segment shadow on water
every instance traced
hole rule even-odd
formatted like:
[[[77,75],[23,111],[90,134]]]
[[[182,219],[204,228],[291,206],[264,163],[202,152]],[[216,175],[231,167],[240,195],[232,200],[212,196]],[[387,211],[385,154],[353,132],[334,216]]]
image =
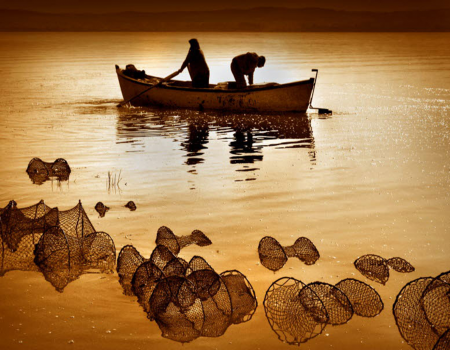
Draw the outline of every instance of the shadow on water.
[[[164,110],[144,108],[138,108],[119,111],[117,123],[117,143],[130,143],[136,145],[141,145],[144,137],[169,137],[175,140],[181,140],[180,145],[182,150],[186,151],[184,164],[190,167],[189,172],[194,174],[196,165],[206,162],[205,152],[209,144],[216,140],[229,143],[229,161],[231,165],[241,165],[235,171],[242,172],[256,171],[260,168],[250,165],[263,161],[265,148],[287,149],[304,148],[309,149],[308,155],[311,166],[315,164],[314,140],[310,116],[306,114],[296,113],[272,114],[268,115],[260,114],[228,114],[208,111],[203,112],[184,110]]]

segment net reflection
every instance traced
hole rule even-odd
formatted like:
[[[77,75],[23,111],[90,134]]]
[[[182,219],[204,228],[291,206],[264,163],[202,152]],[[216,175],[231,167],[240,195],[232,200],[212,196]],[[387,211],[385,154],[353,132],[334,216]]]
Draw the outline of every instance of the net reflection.
[[[68,181],[71,171],[71,169],[68,163],[65,159],[59,158],[52,162],[45,162],[38,158],[33,158],[29,163],[26,171],[32,183],[37,185],[41,185],[47,181],[55,179],[58,181],[58,185],[62,181]]]
[[[135,145],[137,149],[142,143],[143,138],[153,137],[173,138],[176,142],[180,142],[181,149],[185,152],[186,159],[183,163],[190,168],[188,172],[195,173],[196,166],[208,161],[207,152],[208,144],[216,141],[228,143],[229,148],[229,162],[237,172],[253,172],[260,169],[251,164],[254,164],[262,161],[264,157],[264,148],[288,149],[301,148],[309,149],[308,159],[313,166],[315,162],[314,139],[309,115],[296,113],[275,115],[248,114],[244,115],[178,110],[158,110],[139,108],[140,109],[119,111],[117,123],[117,143],[127,143]],[[144,152],[142,148],[134,151]],[[209,157],[213,157],[212,153]]]

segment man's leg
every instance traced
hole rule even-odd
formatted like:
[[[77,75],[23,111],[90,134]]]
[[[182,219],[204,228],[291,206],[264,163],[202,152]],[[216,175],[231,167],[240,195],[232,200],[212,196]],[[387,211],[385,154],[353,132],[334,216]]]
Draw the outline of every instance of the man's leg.
[[[247,86],[246,81],[244,75],[237,64],[236,64],[234,60],[233,60],[231,64],[231,70],[236,81],[237,89],[244,88]]]

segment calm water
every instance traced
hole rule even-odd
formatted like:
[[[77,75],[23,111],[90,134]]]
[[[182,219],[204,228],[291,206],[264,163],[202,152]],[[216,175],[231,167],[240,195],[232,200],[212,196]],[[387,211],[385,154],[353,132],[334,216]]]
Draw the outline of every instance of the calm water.
[[[267,349],[291,347],[280,342],[265,318],[262,302],[269,284],[282,276],[292,276],[306,283],[317,281],[334,283],[351,276],[370,283],[382,296],[386,309],[373,320],[354,315],[348,324],[336,327],[328,326],[322,335],[300,346],[306,349],[380,349],[409,349],[399,334],[391,311],[396,295],[408,281],[423,276],[433,276],[450,269],[450,195],[450,34],[318,34],[122,33],[0,34],[0,165],[0,204],[3,208],[13,198],[21,208],[43,200],[50,206],[66,210],[81,200],[97,231],[107,231],[114,239],[118,251],[126,244],[133,244],[145,257],[151,253],[158,227],[165,225],[181,236],[197,228],[206,233],[214,243],[209,247],[189,246],[179,255],[188,260],[195,254],[201,255],[219,272],[235,268],[247,276],[255,290],[260,304],[251,322],[231,326],[221,338],[199,338],[183,346],[192,349]],[[149,322],[134,298],[123,295],[116,275],[87,274],[67,286],[61,295],[38,273],[13,271],[0,278],[0,344],[2,349],[59,349],[68,346],[103,349],[181,349],[181,344],[163,338],[155,322]],[[319,118],[318,114],[274,116],[249,115],[244,118],[228,114],[115,108],[122,98],[113,66],[131,63],[153,75],[166,76],[178,69],[187,54],[189,38],[198,37],[209,64],[212,82],[233,80],[229,65],[233,56],[252,50],[267,57],[266,67],[255,72],[255,82],[286,82],[310,77],[312,67],[320,71],[313,104],[334,110],[332,118]],[[283,269],[274,274],[260,265],[257,250],[259,240],[268,234],[288,246],[299,236],[309,237],[320,251],[321,259],[311,267],[291,258]],[[411,274],[392,273],[386,287],[366,279],[352,266],[355,258],[368,253],[407,258],[417,269]],[[68,182],[48,181],[41,185],[33,184],[24,170],[34,156],[49,162],[64,157],[73,169]],[[93,208],[100,200],[112,209],[101,219]],[[121,179],[118,186],[107,189],[108,172]],[[122,206],[131,199],[139,208],[133,213]],[[178,78],[188,79],[187,70]]]

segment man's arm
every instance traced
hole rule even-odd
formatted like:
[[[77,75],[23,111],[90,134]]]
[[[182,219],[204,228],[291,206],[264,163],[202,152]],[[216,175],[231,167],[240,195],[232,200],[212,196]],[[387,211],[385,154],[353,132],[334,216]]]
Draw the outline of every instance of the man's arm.
[[[248,74],[248,77],[249,85],[253,85],[253,78],[254,72],[252,72]]]
[[[186,68],[189,63],[191,59],[191,50],[189,50],[189,51],[184,62],[183,63],[179,71],[180,73]]]

